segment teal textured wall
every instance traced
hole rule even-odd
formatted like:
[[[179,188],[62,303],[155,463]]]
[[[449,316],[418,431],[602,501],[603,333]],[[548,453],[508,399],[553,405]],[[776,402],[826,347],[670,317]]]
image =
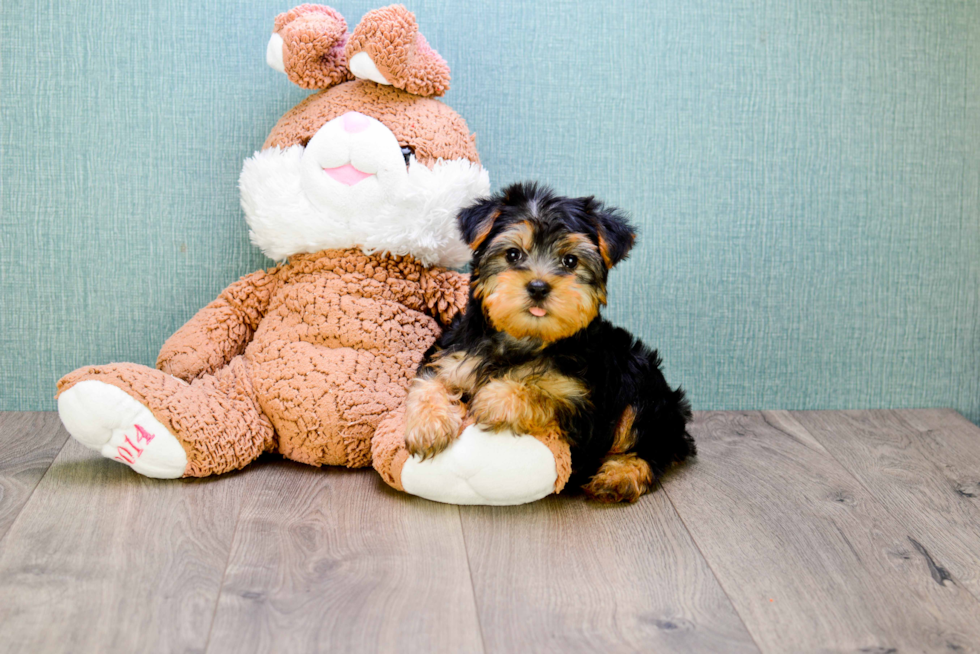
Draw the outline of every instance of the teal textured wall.
[[[609,315],[662,350],[669,379],[688,388],[697,409],[951,406],[980,422],[980,3],[912,0],[688,0],[578,3],[499,0],[492,2],[408,2],[428,38],[453,66],[453,87],[446,100],[470,122],[495,186],[526,178],[540,179],[571,195],[593,193],[630,211],[644,232],[632,257],[613,277]],[[293,6],[286,1],[3,0],[2,7],[0,218],[0,409],[53,409],[54,380],[79,365],[124,360],[151,364],[162,341],[234,278],[268,263],[249,243],[235,188],[239,169],[283,112],[306,95],[264,64],[264,51],[274,15]],[[352,26],[379,2],[335,2]]]

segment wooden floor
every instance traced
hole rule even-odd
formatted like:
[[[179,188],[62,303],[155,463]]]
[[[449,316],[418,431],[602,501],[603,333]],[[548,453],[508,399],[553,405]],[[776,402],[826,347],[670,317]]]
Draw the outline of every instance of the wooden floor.
[[[950,409],[908,411],[699,413],[693,428],[701,453],[697,461],[669,476],[659,490],[632,506],[600,507],[577,496],[554,497],[522,508],[449,507],[391,491],[372,470],[315,469],[269,457],[236,474],[205,480],[160,481],[145,479],[68,439],[55,414],[0,413],[0,649],[4,652],[531,652],[980,652],[980,430]]]

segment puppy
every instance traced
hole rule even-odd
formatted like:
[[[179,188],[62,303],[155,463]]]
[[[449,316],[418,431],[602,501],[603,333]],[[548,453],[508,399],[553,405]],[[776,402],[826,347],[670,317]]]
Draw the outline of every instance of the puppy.
[[[685,429],[692,413],[681,389],[672,390],[661,373],[658,354],[599,316],[605,302],[608,271],[628,255],[636,234],[620,211],[606,207],[592,198],[564,198],[533,184],[517,184],[462,211],[458,217],[461,233],[473,252],[469,305],[429,352],[409,390],[406,409],[406,442],[409,452],[427,459],[448,447],[468,420],[495,429],[531,434],[558,433],[570,444],[573,473],[569,483],[582,486],[589,497],[602,502],[637,501],[672,464],[695,454],[695,443]]]

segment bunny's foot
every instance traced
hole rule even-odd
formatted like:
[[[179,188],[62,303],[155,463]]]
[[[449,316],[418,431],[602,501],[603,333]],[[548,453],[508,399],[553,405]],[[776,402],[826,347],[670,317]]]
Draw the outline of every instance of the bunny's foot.
[[[118,387],[97,380],[86,380],[78,383],[60,394],[57,404],[60,418],[72,437],[88,447],[100,452],[103,456],[127,465],[136,472],[149,477],[169,479],[183,477],[187,464],[187,456],[183,447],[174,435],[155,418],[151,411]]]

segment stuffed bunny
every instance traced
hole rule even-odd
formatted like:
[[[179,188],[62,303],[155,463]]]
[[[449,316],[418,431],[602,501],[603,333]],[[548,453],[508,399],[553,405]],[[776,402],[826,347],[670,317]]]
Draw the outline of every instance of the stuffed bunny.
[[[391,423],[374,446],[375,465],[390,484],[402,489],[402,467],[412,468],[397,423],[406,390],[425,353],[467,300],[467,278],[447,268],[461,268],[470,259],[454,219],[461,208],[490,193],[473,137],[461,116],[435,98],[449,89],[449,67],[418,32],[415,17],[399,4],[367,13],[352,34],[341,15],[329,7],[305,4],[277,17],[266,61],[302,88],[319,89],[280,118],[261,149],[245,162],[240,178],[241,202],[254,244],[273,260],[284,262],[235,281],[164,343],[155,369],[129,363],[82,367],[58,381],[58,413],[71,436],[141,474],[159,478],[202,477],[242,468],[264,452],[274,451],[300,463],[356,467],[372,464],[372,439],[383,417]],[[495,498],[507,504],[555,491],[568,475],[555,473],[563,445],[511,437],[500,452],[516,443],[536,442],[541,465],[534,490],[512,488]],[[445,472],[426,466],[417,478],[422,487],[444,485]],[[473,454],[446,452],[443,467]]]

